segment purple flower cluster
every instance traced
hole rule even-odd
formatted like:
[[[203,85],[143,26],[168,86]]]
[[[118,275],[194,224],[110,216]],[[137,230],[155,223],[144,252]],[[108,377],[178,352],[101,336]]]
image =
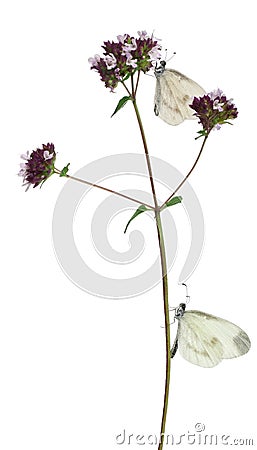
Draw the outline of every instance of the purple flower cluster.
[[[24,185],[26,185],[28,189],[32,184],[34,188],[38,186],[43,184],[54,172],[54,166],[56,155],[53,144],[48,143],[47,146],[43,144],[43,148],[32,151],[20,156],[26,162],[20,163],[20,171],[18,175],[23,177]]]
[[[113,91],[117,86],[119,82],[124,80],[136,71],[142,71],[145,73],[151,69],[156,61],[161,58],[161,47],[159,44],[157,39],[148,36],[146,31],[138,32],[139,37],[135,38],[127,34],[117,36],[117,42],[106,41],[102,47],[104,50],[104,56],[96,55],[88,60],[91,65],[91,69],[98,71],[102,81],[104,82],[106,87]]]
[[[202,135],[208,135],[212,129],[220,129],[222,124],[229,123],[228,121],[236,118],[238,114],[237,109],[233,103],[233,99],[228,100],[221,90],[217,89],[203,96],[198,98],[194,97],[192,104],[188,105],[195,111],[195,115],[199,120],[203,127],[203,131],[199,132]]]

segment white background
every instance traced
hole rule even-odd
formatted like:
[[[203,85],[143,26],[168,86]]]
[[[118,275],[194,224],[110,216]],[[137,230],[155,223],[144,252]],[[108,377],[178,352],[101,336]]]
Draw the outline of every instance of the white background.
[[[206,434],[230,435],[234,438],[255,438],[256,402],[256,223],[255,210],[256,138],[255,6],[254,2],[217,1],[210,3],[205,1],[111,2],[9,0],[2,2],[1,21],[1,213],[1,253],[2,265],[0,335],[0,409],[0,450],[64,450],[138,448],[137,444],[117,446],[114,438],[126,428],[127,433],[159,433],[164,383],[165,353],[161,286],[137,298],[119,301],[100,299],[89,295],[72,284],[60,269],[52,248],[51,229],[53,207],[65,181],[54,177],[41,188],[25,193],[17,176],[19,155],[49,141],[55,144],[60,168],[71,161],[71,174],[93,160],[113,153],[143,151],[130,104],[116,118],[109,119],[122,93],[110,94],[87,63],[87,58],[99,52],[102,41],[127,32],[132,35],[144,28],[162,39],[163,47],[178,54],[169,64],[199,82],[207,91],[219,87],[235,100],[240,114],[233,127],[225,127],[211,136],[201,161],[190,181],[201,203],[206,223],[206,241],[201,261],[189,282],[192,307],[226,318],[240,325],[251,337],[253,347],[247,355],[236,360],[224,361],[214,369],[203,369],[189,364],[178,355],[172,363],[170,401],[166,432],[176,434],[192,432],[197,421],[206,424]],[[153,115],[154,78],[142,76],[139,101],[152,154],[166,160],[185,173],[196,156],[199,146],[194,140],[197,125],[194,121],[173,129]],[[170,303],[175,305],[184,298],[173,278],[170,284]],[[121,233],[117,238],[117,245],[123,246]]]

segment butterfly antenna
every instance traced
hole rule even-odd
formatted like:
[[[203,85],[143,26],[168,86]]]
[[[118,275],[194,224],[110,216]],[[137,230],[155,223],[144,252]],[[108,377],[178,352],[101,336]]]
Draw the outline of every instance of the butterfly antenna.
[[[185,283],[181,283],[184,287],[185,285],[186,291],[186,304],[188,304],[190,300],[190,295],[188,293],[188,288],[186,284]]]
[[[174,51],[169,59],[167,59],[167,49],[165,49],[166,54],[165,55],[165,61],[168,62],[176,55],[176,51],[175,53]]]

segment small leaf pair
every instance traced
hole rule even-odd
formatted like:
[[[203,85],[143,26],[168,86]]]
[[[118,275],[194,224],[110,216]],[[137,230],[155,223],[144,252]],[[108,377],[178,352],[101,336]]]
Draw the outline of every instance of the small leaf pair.
[[[155,210],[153,209],[148,208],[144,205],[140,205],[128,222],[125,228],[124,233],[125,234],[127,230],[130,223],[139,215],[148,210],[148,211]],[[182,202],[182,197],[180,196],[176,196],[178,197],[174,197],[171,199],[166,203],[165,204],[163,208],[164,209],[167,207],[169,207]]]

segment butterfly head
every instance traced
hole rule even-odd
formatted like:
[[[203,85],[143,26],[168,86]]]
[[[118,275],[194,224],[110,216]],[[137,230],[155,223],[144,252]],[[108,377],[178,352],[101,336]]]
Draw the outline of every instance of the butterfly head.
[[[176,319],[180,319],[184,314],[186,308],[186,304],[184,303],[180,303],[178,307],[176,309],[175,313],[175,317]]]
[[[154,72],[156,77],[160,77],[164,72],[166,67],[166,62],[165,60],[161,60],[159,63],[159,65],[158,67],[156,62],[156,66]]]

